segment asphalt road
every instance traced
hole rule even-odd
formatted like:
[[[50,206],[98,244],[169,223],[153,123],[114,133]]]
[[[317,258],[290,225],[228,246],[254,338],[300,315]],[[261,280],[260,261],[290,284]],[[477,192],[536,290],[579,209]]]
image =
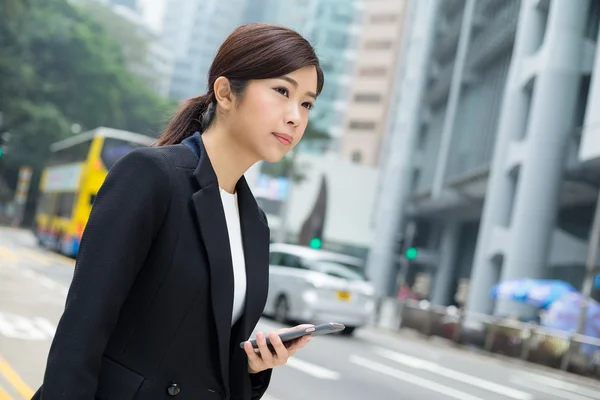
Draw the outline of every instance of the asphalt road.
[[[600,384],[592,380],[490,357],[405,335],[373,328],[358,330],[355,336],[350,338],[339,336],[316,337],[284,367],[278,368],[274,373],[272,382],[265,400],[304,400],[308,399],[383,400],[393,399],[406,400],[581,400],[600,399]],[[0,400],[29,399],[41,381],[51,339],[63,307],[67,289],[72,277],[74,261],[38,248],[29,232],[0,228]],[[256,329],[265,332],[277,329],[281,326],[265,318]]]

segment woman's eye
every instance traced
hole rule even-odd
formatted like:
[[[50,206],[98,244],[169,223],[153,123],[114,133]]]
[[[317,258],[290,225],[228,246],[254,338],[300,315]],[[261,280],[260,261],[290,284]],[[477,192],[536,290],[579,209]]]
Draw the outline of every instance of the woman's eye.
[[[313,104],[309,102],[305,102],[304,104],[303,102],[303,106],[309,110],[311,110],[312,109],[314,105]]]
[[[288,97],[289,93],[287,89],[282,87],[277,88],[275,90],[281,94],[287,97]]]

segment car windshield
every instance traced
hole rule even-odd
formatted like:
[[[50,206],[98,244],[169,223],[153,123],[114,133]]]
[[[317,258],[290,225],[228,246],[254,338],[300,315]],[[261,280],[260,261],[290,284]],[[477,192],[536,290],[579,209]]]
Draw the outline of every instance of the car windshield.
[[[318,272],[323,273],[327,275],[344,279],[351,281],[367,281],[363,270],[358,266],[337,261],[325,261],[319,260],[311,263],[311,269]]]

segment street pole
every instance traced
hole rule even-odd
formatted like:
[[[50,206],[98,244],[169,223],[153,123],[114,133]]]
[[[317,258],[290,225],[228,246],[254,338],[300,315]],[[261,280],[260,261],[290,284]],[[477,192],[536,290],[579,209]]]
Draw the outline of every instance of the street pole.
[[[19,173],[18,183],[14,199],[17,206],[17,210],[12,222],[12,227],[20,227],[22,222],[26,206],[30,185],[33,169],[28,166],[21,166]]]
[[[593,283],[596,270],[596,264],[599,245],[600,247],[600,191],[597,199],[593,223],[590,232],[585,276],[582,290],[583,298],[581,302],[577,330],[577,334],[584,335],[585,331],[587,316],[588,304],[591,299],[591,295],[593,288]],[[568,369],[573,352],[578,348],[573,341],[574,337],[571,337],[568,348],[561,361],[560,369],[564,371]]]
[[[593,223],[590,232],[586,268],[586,272],[582,290],[584,298],[581,304],[579,322],[577,332],[582,335],[584,335],[587,315],[588,304],[591,299],[594,279],[596,272],[596,265],[598,253],[598,249],[600,245],[600,192],[597,199]]]
[[[405,253],[407,249],[411,248],[413,244],[416,231],[416,224],[413,220],[407,223],[404,235],[404,245],[400,256],[400,260],[401,266],[397,284],[398,288],[401,288],[406,281],[407,276],[409,271],[410,263]]]

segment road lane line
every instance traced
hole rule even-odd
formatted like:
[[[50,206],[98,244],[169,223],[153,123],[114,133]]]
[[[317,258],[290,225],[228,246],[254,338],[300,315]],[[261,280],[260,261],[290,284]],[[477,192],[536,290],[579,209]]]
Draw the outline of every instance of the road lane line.
[[[5,359],[0,356],[0,372],[16,390],[18,393],[26,399],[30,399],[34,396],[34,391],[24,382],[18,374],[8,363]]]
[[[375,353],[383,357],[409,367],[430,372],[448,378],[495,393],[518,400],[533,400],[533,395],[504,385],[502,385],[467,374],[456,371],[442,366],[436,363],[404,354],[399,353],[383,348],[374,348]]]
[[[293,368],[320,379],[337,380],[341,377],[339,373],[314,364],[292,357],[288,359],[286,366]]]
[[[26,258],[28,258],[33,261],[44,266],[51,266],[53,263],[49,258],[40,253],[24,247],[22,247],[18,250],[23,254],[24,254]]]
[[[526,377],[531,380],[537,381],[537,382],[551,387],[569,392],[575,393],[589,398],[596,399],[600,399],[600,392],[596,389],[588,388],[578,385],[550,377],[529,373],[525,373],[518,376],[513,376],[514,379],[518,379],[524,377]]]
[[[0,386],[0,400],[13,400],[13,398],[6,392]]]
[[[564,391],[556,388],[552,388],[546,387],[537,383],[529,382],[523,379],[513,377],[510,381],[521,386],[529,388],[542,393],[551,395],[559,398],[565,400],[589,400],[593,398]]]
[[[482,398],[460,391],[449,386],[443,385],[427,379],[395,369],[391,367],[352,354],[349,361],[355,364],[406,382],[443,395],[459,400],[484,400]]]
[[[2,261],[11,262],[15,262],[18,260],[18,256],[12,251],[6,247],[0,246],[0,260]]]

